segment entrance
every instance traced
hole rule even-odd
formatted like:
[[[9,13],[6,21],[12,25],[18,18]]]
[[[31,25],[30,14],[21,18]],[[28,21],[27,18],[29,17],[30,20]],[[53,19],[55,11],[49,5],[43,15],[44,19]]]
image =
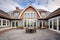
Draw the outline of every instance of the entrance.
[[[24,19],[23,22],[23,26],[26,27],[36,27],[37,26],[36,23],[37,25],[37,20],[35,19]]]

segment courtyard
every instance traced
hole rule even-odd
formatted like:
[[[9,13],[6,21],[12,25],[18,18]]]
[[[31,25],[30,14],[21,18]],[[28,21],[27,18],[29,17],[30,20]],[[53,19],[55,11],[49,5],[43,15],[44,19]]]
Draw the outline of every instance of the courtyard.
[[[60,40],[60,34],[59,33],[46,29],[48,30],[44,29],[37,29],[37,32],[35,33],[27,33],[26,34],[25,29],[15,29],[11,30],[4,32],[1,34],[0,35],[0,40]]]

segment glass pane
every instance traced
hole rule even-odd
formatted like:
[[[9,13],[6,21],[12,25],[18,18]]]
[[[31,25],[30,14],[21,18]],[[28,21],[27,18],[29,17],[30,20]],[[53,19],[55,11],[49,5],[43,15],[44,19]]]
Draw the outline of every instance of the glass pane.
[[[45,21],[43,21],[43,27],[45,27]]]
[[[54,20],[53,23],[53,27],[56,31],[57,27],[57,20]]]
[[[16,28],[18,26],[18,22],[16,22]]]
[[[9,21],[7,21],[7,25],[9,25]]]
[[[50,28],[52,28],[52,20],[50,20]]]
[[[42,22],[40,20],[40,27],[42,27]]]
[[[12,27],[14,27],[14,22],[12,22]]]
[[[6,20],[3,20],[3,25],[6,25]]]
[[[34,18],[35,17],[35,13],[25,13],[25,17],[28,18]]]

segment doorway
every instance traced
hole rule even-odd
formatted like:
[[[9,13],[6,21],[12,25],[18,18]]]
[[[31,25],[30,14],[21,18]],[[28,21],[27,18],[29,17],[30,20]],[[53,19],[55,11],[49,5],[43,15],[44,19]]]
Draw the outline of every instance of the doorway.
[[[26,27],[36,27],[37,26],[36,23],[37,25],[37,20],[35,19],[25,19],[23,20],[24,24],[23,26]]]

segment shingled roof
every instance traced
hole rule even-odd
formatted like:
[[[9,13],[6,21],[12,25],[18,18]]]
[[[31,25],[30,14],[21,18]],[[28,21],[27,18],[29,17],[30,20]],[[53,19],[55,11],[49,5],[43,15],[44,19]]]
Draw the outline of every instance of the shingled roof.
[[[10,18],[9,14],[1,10],[0,11],[0,17],[10,19]]]
[[[60,8],[58,8],[58,9],[48,15],[47,18],[50,18],[60,15]]]

